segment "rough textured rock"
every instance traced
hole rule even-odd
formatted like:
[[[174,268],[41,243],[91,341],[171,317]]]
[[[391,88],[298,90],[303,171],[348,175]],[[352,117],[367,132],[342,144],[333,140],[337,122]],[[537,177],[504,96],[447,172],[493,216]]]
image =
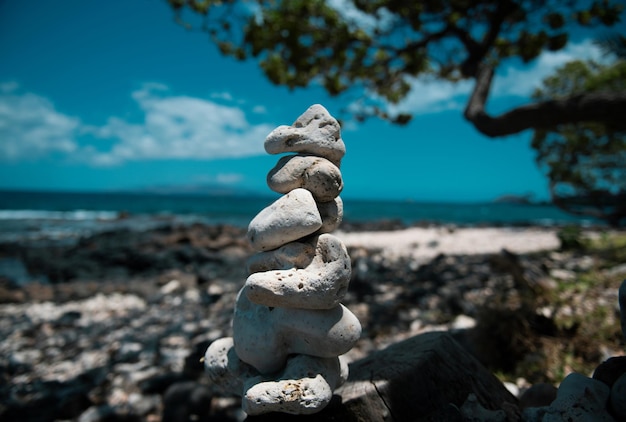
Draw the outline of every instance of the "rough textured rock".
[[[264,374],[274,373],[286,365],[288,354],[299,353],[322,357],[336,357],[349,351],[360,337],[361,329],[358,319],[341,304],[331,309],[317,310],[278,307],[274,308],[249,302],[244,288],[238,297],[233,320],[233,334],[236,352],[239,358],[251,365]]]
[[[351,277],[351,262],[345,245],[337,238],[327,233],[337,227],[343,216],[343,203],[337,198],[343,187],[339,163],[345,151],[338,123],[323,107],[316,105],[308,109],[291,127],[281,126],[267,136],[265,147],[269,153],[296,152],[302,153],[283,157],[267,176],[268,187],[285,195],[263,210],[250,222],[247,235],[253,249],[259,252],[248,261],[249,275],[235,302],[232,340],[223,340],[217,346],[208,348],[205,363],[209,376],[234,393],[242,396],[242,407],[247,414],[256,415],[271,412],[280,412],[303,415],[317,413],[330,403],[333,391],[343,379],[338,357],[348,352],[361,337],[361,325],[356,316],[342,305]],[[256,377],[249,377],[250,371],[259,373]]]
[[[603,421],[610,422],[614,421],[607,409],[610,393],[610,389],[603,383],[576,373],[572,373],[563,380],[558,389],[556,398],[548,407],[540,408],[527,408],[524,412],[526,419],[530,421],[539,420],[546,422],[560,422],[569,420],[573,421],[590,422],[599,422]]]
[[[267,180],[268,186],[274,191],[280,193],[287,193],[297,188],[303,188],[311,192],[316,201],[323,202],[327,202],[332,200],[340,194],[343,188],[343,181],[339,168],[325,158],[313,156],[293,155],[281,158],[273,169],[268,173]]]
[[[536,383],[529,388],[520,396],[520,407],[523,409],[529,407],[542,407],[550,405],[555,400],[556,396],[557,388],[551,384],[545,383]]]
[[[322,225],[316,234],[318,234],[331,232],[338,228],[343,218],[343,201],[338,195],[334,200],[326,202],[318,202],[317,204],[320,215],[322,219]]]
[[[235,351],[232,338],[222,338],[213,343],[206,352],[205,360],[209,375],[213,381],[234,394],[242,396],[242,409],[251,416],[266,413],[268,408],[274,411],[296,414],[308,414],[315,413],[330,402],[334,389],[347,379],[347,365],[337,357],[325,358],[299,354],[288,357],[289,362],[284,365],[284,370],[264,376],[254,368],[241,360]]]
[[[509,393],[502,383],[469,354],[448,333],[432,332],[413,337],[397,343],[350,364],[348,381],[335,391],[336,399],[315,416],[315,421],[381,422],[386,421],[402,422],[415,421],[464,421],[464,417],[459,410],[472,394],[475,398],[475,402],[484,414],[494,415],[500,419],[504,413],[507,421],[519,420],[519,411],[516,398]],[[248,419],[251,421],[293,421],[301,419],[274,413]]]
[[[242,408],[248,415],[259,415],[270,411],[302,415],[317,413],[329,403],[333,395],[333,390],[344,382],[347,371],[347,367],[342,368],[341,360],[337,357],[329,358],[321,358],[301,354],[291,356],[283,371],[265,382],[252,379],[245,383],[251,387],[246,389],[242,402]]]
[[[351,277],[351,260],[345,247],[339,239],[328,233],[312,239],[309,246],[294,241],[276,250],[266,252],[253,256],[253,262],[249,267],[252,273],[248,278],[245,285],[248,298],[253,302],[274,307],[284,307],[308,309],[330,309],[336,307],[346,294]]]
[[[276,154],[290,152],[308,153],[323,157],[331,161],[339,167],[340,160],[345,155],[345,146],[340,134],[340,126],[336,119],[331,116],[323,106],[316,104],[307,109],[291,126],[279,126],[268,135],[265,141],[265,149],[270,154]]]
[[[626,373],[620,376],[616,381],[611,388],[609,408],[612,414],[617,420],[622,421],[626,420]]]
[[[250,223],[247,236],[253,249],[260,251],[270,250],[299,239],[315,232],[322,226],[322,221],[314,199],[311,193],[304,189],[295,189],[278,199],[259,213]]]

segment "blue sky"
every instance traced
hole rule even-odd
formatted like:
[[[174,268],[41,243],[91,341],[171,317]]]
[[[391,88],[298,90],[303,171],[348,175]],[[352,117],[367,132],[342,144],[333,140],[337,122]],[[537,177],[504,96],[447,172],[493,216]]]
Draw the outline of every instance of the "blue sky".
[[[204,32],[188,30],[177,24],[167,3],[159,0],[108,1],[82,0],[0,1],[0,189],[27,189],[92,191],[138,189],[155,186],[181,187],[213,184],[262,194],[270,193],[264,179],[279,157],[267,155],[263,149],[264,138],[275,126],[291,123],[312,104],[321,103],[336,117],[346,100],[331,98],[317,86],[293,91],[270,84],[253,61],[241,62],[220,56]],[[547,199],[547,181],[535,164],[529,144],[531,132],[496,140],[488,139],[463,120],[462,111],[472,85],[468,82],[455,85],[436,81],[415,81],[415,89],[399,107],[416,115],[408,126],[400,127],[373,119],[361,125],[348,121],[342,131],[347,150],[341,169],[345,181],[344,198],[387,198],[438,201],[488,201],[505,194],[533,194],[536,199]],[[512,62],[500,68],[489,104],[491,111],[505,110],[512,105],[524,103],[539,81],[562,63],[575,58],[600,57],[596,47],[582,37],[559,53],[545,54],[526,68]]]

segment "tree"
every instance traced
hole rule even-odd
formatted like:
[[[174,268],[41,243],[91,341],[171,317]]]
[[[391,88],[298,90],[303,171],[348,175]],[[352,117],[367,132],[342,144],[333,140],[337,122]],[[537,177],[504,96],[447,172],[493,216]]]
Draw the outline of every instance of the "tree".
[[[622,7],[617,0],[426,0],[411,2],[400,0],[256,0],[247,2],[232,0],[168,0],[180,19],[189,10],[203,16],[203,27],[224,54],[241,59],[256,58],[271,82],[292,88],[305,86],[314,81],[321,84],[332,95],[343,94],[347,91],[363,93],[354,114],[359,120],[374,115],[402,124],[412,119],[408,114],[389,114],[384,103],[397,103],[409,93],[412,79],[423,74],[448,80],[474,79],[476,84],[463,115],[482,133],[491,137],[503,136],[529,129],[547,129],[556,125],[582,121],[597,121],[617,129],[626,127],[623,111],[626,107],[626,92],[582,92],[570,96],[543,100],[513,109],[498,116],[492,116],[484,110],[495,69],[504,58],[517,57],[528,63],[545,50],[559,51],[567,44],[570,32],[577,26],[610,26],[618,22]]]
[[[570,213],[593,216],[604,220],[614,226],[619,226],[621,221],[626,221],[626,131],[614,129],[602,122],[577,122],[557,126],[553,128],[536,130],[533,137],[532,146],[537,152],[537,163],[547,171],[553,203]],[[574,61],[566,64],[544,80],[541,87],[534,92],[533,97],[540,101],[557,101],[561,98],[585,93],[622,92],[626,91],[626,60],[622,59],[611,65],[602,65],[592,61]]]

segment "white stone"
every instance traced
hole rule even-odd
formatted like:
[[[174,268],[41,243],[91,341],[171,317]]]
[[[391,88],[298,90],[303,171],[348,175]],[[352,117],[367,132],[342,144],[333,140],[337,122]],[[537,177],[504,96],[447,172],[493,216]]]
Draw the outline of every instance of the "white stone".
[[[263,376],[251,366],[240,360],[234,350],[233,339],[229,337],[220,339],[212,343],[205,354],[205,367],[210,379],[225,392],[242,397],[242,408],[249,415],[256,415],[271,412],[280,412],[296,414],[309,414],[317,412],[325,407],[332,397],[333,390],[345,382],[348,375],[348,366],[344,359],[338,358],[322,358],[305,355],[295,355],[288,358],[284,369],[268,376]]]
[[[273,251],[258,253],[249,262],[249,268],[252,273],[246,281],[246,292],[249,299],[255,303],[273,307],[284,307],[308,309],[330,309],[336,307],[346,294],[351,275],[351,262],[344,244],[336,237],[330,234],[323,234],[312,239],[309,247],[300,243],[294,245],[288,244]]]
[[[232,337],[226,337],[213,341],[210,345],[205,354],[204,367],[210,379],[225,392],[241,396],[244,390],[244,381],[259,376],[258,371],[241,361],[236,354]]]
[[[242,399],[242,408],[249,415],[257,415],[272,412],[279,412],[293,414],[311,414],[319,412],[330,402],[333,392],[342,382],[340,360],[336,358],[322,358],[304,355],[295,355],[289,358],[284,371],[277,375],[275,380],[260,382],[256,380],[249,380],[245,385],[249,385]]]
[[[322,221],[322,225],[316,233],[318,234],[325,233],[329,233],[337,229],[342,221],[343,217],[343,201],[338,195],[334,200],[327,202],[318,202],[317,205]]]
[[[609,387],[600,381],[586,377],[577,373],[572,373],[565,378],[560,385],[557,391],[557,397],[547,409],[542,420],[544,422],[559,422],[569,420],[583,422],[613,422],[614,420],[607,411],[607,404],[609,399],[610,391]]]
[[[249,224],[247,236],[253,249],[260,251],[265,251],[273,249],[290,242],[299,239],[315,232],[322,226],[322,220],[313,196],[308,190],[298,188],[283,196],[257,214]]]
[[[308,153],[326,158],[339,167],[340,160],[345,154],[345,145],[341,137],[339,124],[322,105],[317,104],[312,106],[295,121],[292,126],[282,125],[273,130],[267,137],[265,141],[265,150],[270,154],[278,154],[288,152]]]
[[[327,358],[340,356],[350,350],[361,336],[361,326],[355,315],[342,305],[326,310],[316,310],[278,307],[274,308],[253,303],[247,297],[247,287],[243,287],[237,299],[233,320],[233,335],[236,353],[240,359],[256,368],[262,374],[269,374],[285,367],[288,354],[303,354]]]
[[[280,193],[287,193],[297,188],[304,188],[311,192],[316,201],[321,202],[326,202],[331,201],[339,195],[343,188],[342,176],[338,167],[325,158],[308,155],[290,155],[280,159],[275,167],[268,173],[267,180],[268,186],[274,191]]]

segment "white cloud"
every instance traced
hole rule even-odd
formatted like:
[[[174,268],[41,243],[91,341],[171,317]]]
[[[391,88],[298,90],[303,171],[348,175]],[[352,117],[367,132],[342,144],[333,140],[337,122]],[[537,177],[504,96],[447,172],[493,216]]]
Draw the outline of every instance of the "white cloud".
[[[113,117],[97,132],[99,137],[118,140],[109,151],[96,153],[92,157],[95,163],[103,165],[118,163],[129,160],[164,159],[172,158],[181,159],[203,159],[232,158],[264,154],[263,141],[273,126],[267,124],[253,125],[248,122],[244,113],[240,108],[218,104],[207,100],[186,96],[172,96],[163,86],[147,85],[132,94],[145,116],[143,124],[135,124]]]
[[[395,14],[390,13],[387,9],[383,7],[378,10],[376,15],[369,14],[362,11],[357,8],[352,0],[329,0],[328,6],[337,11],[346,22],[371,33],[377,28],[382,29],[387,29],[393,26],[396,20]]]
[[[414,78],[410,81],[412,88],[408,95],[400,103],[388,106],[391,113],[406,112],[417,114],[426,114],[435,113],[447,110],[461,109],[464,107],[466,98],[469,94],[473,86],[473,82],[467,80],[456,83],[437,79],[430,77],[422,77],[418,78]]]
[[[555,52],[543,52],[534,62],[523,66],[505,63],[498,69],[491,92],[491,98],[511,96],[529,97],[534,89],[539,86],[542,80],[567,62],[578,59],[591,59],[599,61],[603,60],[601,51],[590,39],[580,43],[568,45],[565,49]],[[463,110],[474,85],[473,79],[454,83],[426,76],[424,77],[414,78],[410,81],[412,88],[407,97],[397,104],[387,104],[387,110],[392,113],[405,112],[415,114],[428,114],[440,112],[446,110]]]
[[[136,123],[112,115],[103,126],[86,125],[76,118],[65,115],[57,111],[48,99],[31,93],[13,94],[15,89],[11,83],[0,84],[0,151],[5,159],[19,160],[26,158],[37,158],[56,152],[64,154],[67,158],[96,165],[115,165],[127,161],[169,159],[204,159],[233,158],[264,154],[263,141],[275,125],[250,123],[242,109],[233,106],[218,104],[209,100],[187,96],[172,95],[166,86],[159,84],[147,84],[131,94],[143,114],[143,122]],[[91,145],[81,145],[81,135],[90,134],[98,143]],[[223,93],[219,98],[226,99]]]
[[[535,60],[527,65],[521,66],[516,66],[509,64],[501,68],[495,78],[492,93],[493,96],[529,96],[541,83],[543,79],[553,73],[556,69],[573,60],[585,60],[590,59],[602,62],[604,60],[601,50],[590,40],[586,40],[576,44],[570,43],[562,50],[555,52],[544,52]]]
[[[13,82],[1,83],[0,96],[0,153],[1,159],[8,161],[29,160],[36,159],[54,153],[70,154],[76,151],[78,147],[75,138],[80,123],[79,119],[59,113],[50,101],[43,97],[30,93],[18,93],[19,86]]]

